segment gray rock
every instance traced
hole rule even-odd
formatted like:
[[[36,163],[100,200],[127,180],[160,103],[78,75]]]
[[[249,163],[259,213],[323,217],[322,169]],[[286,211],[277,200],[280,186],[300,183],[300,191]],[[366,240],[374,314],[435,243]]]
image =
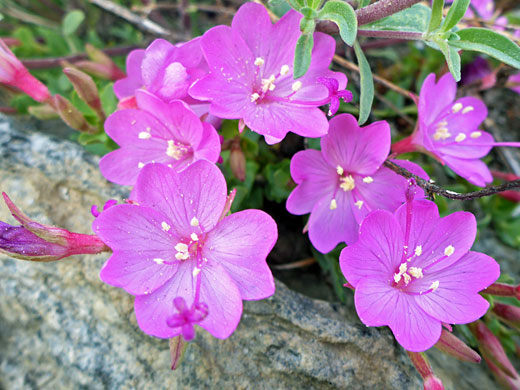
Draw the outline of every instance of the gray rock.
[[[242,320],[236,332],[228,340],[216,340],[201,330],[187,350],[183,364],[175,373],[169,370],[168,342],[147,336],[138,329],[133,312],[132,298],[122,290],[105,285],[99,280],[98,273],[107,255],[78,256],[58,262],[39,264],[0,257],[0,389],[272,389],[422,389],[420,378],[387,329],[366,328],[357,320],[355,314],[344,306],[311,299],[290,290],[278,281],[276,294],[268,300],[245,303]],[[23,126],[0,116],[0,189],[7,192],[22,210],[39,221],[86,233],[92,220],[89,210],[92,204],[102,205],[109,198],[123,198],[128,190],[107,183],[97,170],[97,158],[88,154],[79,146],[41,133],[16,130]],[[483,370],[476,366],[435,357],[436,367],[450,389],[496,388]],[[15,223],[3,204],[0,209],[0,220]]]

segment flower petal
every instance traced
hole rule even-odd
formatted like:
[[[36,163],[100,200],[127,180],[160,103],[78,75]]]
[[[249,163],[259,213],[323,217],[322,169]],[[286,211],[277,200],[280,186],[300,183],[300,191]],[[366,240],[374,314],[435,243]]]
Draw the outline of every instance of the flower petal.
[[[489,169],[485,163],[478,159],[465,159],[444,155],[442,158],[445,163],[457,174],[476,186],[485,187],[487,183],[492,183],[493,178]]]
[[[142,49],[138,49],[130,52],[126,60],[126,69],[127,77],[119,80],[115,81],[113,88],[115,95],[120,99],[134,95],[136,90],[144,85],[141,74],[141,65],[146,51]]]
[[[434,73],[429,74],[424,81],[421,88],[418,109],[421,122],[422,122],[428,126],[433,123],[444,108],[453,102],[455,98],[457,85],[452,75],[448,72],[440,78],[439,82],[435,83],[436,77]]]

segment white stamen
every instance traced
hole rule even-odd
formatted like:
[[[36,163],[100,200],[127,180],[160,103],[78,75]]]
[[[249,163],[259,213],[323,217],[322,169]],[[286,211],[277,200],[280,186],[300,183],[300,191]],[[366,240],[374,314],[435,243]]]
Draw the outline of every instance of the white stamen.
[[[196,233],[192,233],[190,236],[191,240],[194,241],[198,241],[199,239],[197,234]]]
[[[185,150],[181,147],[175,144],[173,140],[168,140],[168,145],[166,153],[169,156],[177,160],[179,160],[183,155]]]
[[[153,260],[155,263],[160,265],[164,263],[164,259],[158,258],[154,258]]]
[[[455,141],[457,142],[461,142],[465,140],[466,139],[466,135],[464,133],[460,133],[456,136]]]
[[[415,267],[410,267],[409,271],[408,271],[410,275],[416,278],[421,278],[423,277],[423,273],[421,268]]]
[[[407,273],[404,273],[403,276],[405,284],[406,285],[408,285],[411,280],[411,276]]]
[[[141,139],[149,139],[151,136],[151,134],[147,132],[141,132],[138,134],[138,138]]]
[[[455,249],[452,245],[450,245],[446,247],[444,251],[444,255],[449,257],[450,256],[454,253]]]
[[[177,254],[176,252],[175,258],[178,260],[187,260],[190,256],[188,252],[178,252]]]
[[[164,221],[161,224],[162,230],[167,232],[168,231],[170,230],[171,226],[167,223]]]
[[[195,268],[194,268],[192,273],[193,277],[196,277],[201,271],[201,269],[197,267]]]
[[[251,96],[251,102],[254,102],[260,98],[260,95],[257,93],[253,93]]]
[[[187,252],[188,250],[189,249],[187,244],[180,242],[176,244],[174,248],[176,250],[179,252]]]
[[[479,138],[482,134],[483,133],[479,131],[475,131],[471,133],[470,136],[470,137],[474,139]]]
[[[140,169],[144,167],[145,164],[141,162],[138,163],[138,168]]]
[[[355,202],[355,206],[359,207],[357,208],[360,209],[361,209],[364,203],[362,200],[358,200],[360,201]]]
[[[455,113],[459,112],[463,107],[463,105],[459,102],[457,103],[455,103],[452,107],[452,112]]]
[[[448,128],[444,127],[441,127],[437,129],[433,136],[434,140],[444,140],[452,136],[451,135],[449,132]]]
[[[462,114],[465,114],[474,110],[474,107],[472,106],[468,106],[466,107],[462,110]]]
[[[369,184],[373,182],[374,180],[371,176],[367,176],[363,178],[363,182]]]
[[[415,248],[414,252],[416,256],[420,256],[422,253],[422,247],[423,246],[419,245]]]
[[[432,282],[432,283],[429,288],[429,289],[433,290],[430,292],[433,292],[438,288],[440,283],[438,282],[440,281],[436,281]]]
[[[264,58],[260,57],[257,57],[254,62],[255,67],[256,66],[260,66],[259,67],[264,65],[265,63],[265,62]]]
[[[289,73],[290,69],[291,68],[287,65],[283,65],[281,68],[280,73],[281,75],[285,75]]]
[[[343,176],[344,170],[339,164],[336,168],[337,174],[341,176],[342,174]]]
[[[262,90],[264,93],[271,89],[271,91],[275,88],[274,83],[275,79],[276,79],[274,75],[272,75],[267,79],[262,79]]]
[[[348,175],[348,176],[340,178],[340,183],[341,181],[340,188],[343,189],[346,193],[346,191],[350,191],[354,189],[355,187],[355,183],[354,178],[350,175]]]
[[[301,81],[297,80],[299,81],[295,81],[292,85],[292,90],[295,92],[299,90],[300,88],[301,90],[302,85]]]
[[[332,199],[330,203],[330,210],[335,210],[337,207],[337,203],[335,199]]]
[[[406,263],[402,263],[399,268],[399,272],[402,274],[406,273],[407,271],[407,265]]]
[[[195,217],[193,217],[190,222],[190,225],[194,227],[199,226],[199,220]]]
[[[401,275],[400,273],[398,274],[394,274],[394,281],[395,283],[399,283],[399,282],[401,279]]]

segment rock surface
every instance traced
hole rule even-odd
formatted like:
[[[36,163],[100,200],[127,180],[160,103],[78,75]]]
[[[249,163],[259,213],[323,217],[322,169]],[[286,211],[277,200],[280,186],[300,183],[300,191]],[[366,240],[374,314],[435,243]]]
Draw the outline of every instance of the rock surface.
[[[228,340],[216,340],[203,331],[198,331],[196,340],[188,347],[183,364],[176,372],[169,371],[168,341],[147,337],[138,329],[133,312],[132,298],[122,290],[105,285],[99,280],[98,273],[107,255],[70,258],[56,263],[37,264],[0,257],[0,389],[261,389],[422,389],[420,379],[401,348],[396,344],[388,330],[368,328],[362,325],[346,307],[308,298],[278,283],[276,295],[268,300],[245,303],[243,318],[236,332]],[[89,211],[92,204],[102,205],[109,198],[124,198],[126,190],[106,183],[97,170],[97,158],[87,154],[80,146],[40,133],[20,130],[24,125],[0,116],[0,190],[7,192],[22,210],[40,222],[57,225],[88,234],[92,217]],[[491,389],[496,387],[482,368],[434,354],[437,375],[443,377],[448,389]],[[0,208],[0,220],[15,223],[3,204]]]

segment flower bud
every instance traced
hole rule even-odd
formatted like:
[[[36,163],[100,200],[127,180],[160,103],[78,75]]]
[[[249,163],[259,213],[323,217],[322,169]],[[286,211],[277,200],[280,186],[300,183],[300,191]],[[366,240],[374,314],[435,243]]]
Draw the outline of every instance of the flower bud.
[[[462,361],[470,362],[475,363],[480,363],[481,359],[480,355],[468,346],[461,340],[448,331],[443,328],[439,341],[435,345],[436,348],[445,353]]]
[[[514,297],[520,300],[520,285],[516,286],[502,283],[494,283],[486,289],[482,291],[483,293],[497,296]]]
[[[491,363],[495,365],[508,376],[513,378],[519,376],[508,358],[499,340],[482,321],[477,321],[468,325],[470,329],[477,339],[479,343],[479,348],[483,358],[485,359],[488,364]]]
[[[78,69],[68,67],[63,69],[63,71],[73,85],[73,86],[79,97],[89,105],[103,122],[105,118],[105,114],[102,107],[97,87],[93,80],[90,76]]]
[[[501,320],[509,325],[514,328],[520,331],[520,308],[515,306],[508,305],[497,302],[495,302],[492,310],[494,314],[496,314]]]
[[[246,159],[244,154],[240,146],[240,139],[234,141],[231,147],[230,156],[230,166],[233,173],[236,178],[241,181],[244,181],[246,177]]]
[[[21,62],[1,39],[0,41],[0,83],[15,87],[32,97],[35,101],[43,102],[48,101],[51,97],[47,87],[29,73],[29,72]]]
[[[125,77],[124,73],[121,75],[119,68],[114,75],[114,68],[106,65],[90,61],[79,61],[74,63],[75,67],[93,76],[98,77],[104,79],[115,81]]]
[[[109,79],[114,81],[126,77],[126,75],[112,60],[112,59],[100,50],[89,44],[86,44],[85,47],[87,54],[91,60],[95,63],[102,65]]]
[[[46,120],[58,118],[59,116],[52,106],[48,105],[49,104],[46,104],[42,105],[32,106],[28,107],[28,111],[30,114],[38,119],[42,120]]]
[[[441,380],[435,376],[429,363],[424,353],[420,352],[416,352],[406,351],[411,361],[423,379],[424,390],[445,390]]]
[[[68,100],[60,95],[54,95],[52,98],[52,105],[59,115],[64,122],[72,128],[82,132],[94,134],[96,131],[95,127],[94,127],[88,123],[82,113]]]
[[[55,261],[76,254],[95,254],[111,250],[96,236],[70,232],[65,229],[43,225],[29,218],[19,210],[5,193],[2,193],[7,206],[16,220],[20,222],[22,226],[12,226],[0,221],[0,252],[12,257],[20,259],[41,262]]]
[[[176,370],[182,361],[188,343],[183,339],[182,335],[180,335],[169,339],[169,343],[171,360],[171,370]]]
[[[434,375],[430,375],[424,379],[423,386],[424,386],[424,390],[444,390],[444,387],[442,381]]]
[[[487,365],[499,383],[502,384],[502,388],[515,390],[520,389],[520,376],[512,377],[505,374],[505,373],[489,360],[486,360]]]

